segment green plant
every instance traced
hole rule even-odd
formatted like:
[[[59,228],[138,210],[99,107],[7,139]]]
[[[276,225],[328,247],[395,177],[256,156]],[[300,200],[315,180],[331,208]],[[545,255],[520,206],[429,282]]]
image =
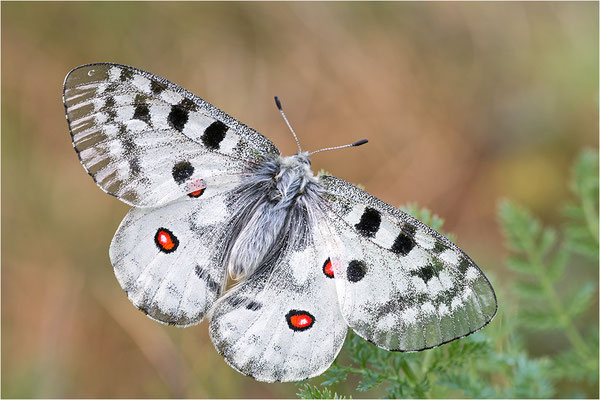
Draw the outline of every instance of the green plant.
[[[551,357],[551,371],[554,379],[575,382],[583,381],[598,388],[598,326],[582,323],[582,317],[593,318],[590,311],[597,297],[598,281],[598,154],[591,150],[584,150],[574,164],[570,187],[576,200],[565,207],[566,224],[560,236],[554,228],[544,228],[541,223],[526,210],[507,201],[500,204],[500,216],[509,248],[513,254],[507,261],[508,267],[518,274],[513,287],[521,302],[519,324],[526,329],[525,334],[556,333],[564,335],[569,345],[563,347]],[[581,277],[574,281],[569,276]]]
[[[575,163],[570,186],[576,200],[565,208],[566,221],[562,229],[546,228],[525,209],[505,200],[499,204],[499,220],[510,254],[506,263],[514,275],[505,287],[495,283],[500,310],[494,321],[483,331],[434,349],[416,353],[397,353],[385,351],[365,341],[350,331],[340,356],[323,376],[301,384],[299,398],[319,398],[332,397],[331,386],[339,393],[358,393],[359,397],[418,398],[470,397],[491,398],[598,397],[598,342],[597,299],[598,263],[598,154],[586,149]],[[444,221],[427,210],[411,205],[404,209],[439,231]],[[561,349],[533,356],[529,345],[534,341],[554,340]],[[581,381],[583,385],[573,386]]]

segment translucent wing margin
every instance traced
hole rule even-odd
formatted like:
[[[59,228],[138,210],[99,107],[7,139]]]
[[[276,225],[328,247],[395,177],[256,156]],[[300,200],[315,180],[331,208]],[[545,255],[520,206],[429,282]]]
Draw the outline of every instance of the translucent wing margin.
[[[336,272],[336,281],[342,314],[352,329],[359,335],[388,350],[416,351],[434,347],[477,331],[492,319],[497,309],[495,294],[489,282],[476,264],[460,249],[446,238],[414,218],[343,180],[322,174],[318,179],[327,192],[325,196],[329,209],[329,222],[335,226],[342,243],[335,255],[340,265]]]
[[[342,347],[347,330],[347,326],[340,312],[329,257],[330,253],[325,235],[315,226],[310,228],[303,224],[296,224],[297,229],[285,240],[288,244],[281,255],[230,290],[215,306],[209,330],[211,338],[217,350],[233,368],[260,381],[298,381],[322,374],[331,364]]]
[[[248,165],[279,155],[277,148],[266,138],[212,105],[182,88],[162,78],[135,68],[117,64],[101,63],[81,66],[71,71],[65,78],[63,100],[74,147],[84,167],[104,191],[131,205],[149,207],[161,205],[197,190],[205,180],[217,175],[234,175],[242,173]]]

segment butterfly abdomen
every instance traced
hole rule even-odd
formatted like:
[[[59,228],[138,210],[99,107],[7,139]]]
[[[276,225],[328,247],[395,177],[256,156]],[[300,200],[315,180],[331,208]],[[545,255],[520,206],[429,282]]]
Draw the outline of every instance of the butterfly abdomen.
[[[230,240],[227,264],[229,275],[236,280],[250,275],[268,259],[276,259],[280,252],[285,241],[281,239],[289,236],[289,229],[296,229],[290,222],[290,215],[294,215],[294,219],[306,215],[304,197],[318,195],[318,184],[309,167],[308,157],[304,154],[267,161],[250,173],[234,197],[240,211],[235,217],[229,234]]]

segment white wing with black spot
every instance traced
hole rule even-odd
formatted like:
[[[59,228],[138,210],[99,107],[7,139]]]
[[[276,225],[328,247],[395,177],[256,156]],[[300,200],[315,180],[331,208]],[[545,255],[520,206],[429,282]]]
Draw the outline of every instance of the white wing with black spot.
[[[345,181],[331,176],[321,175],[318,180],[327,192],[325,196],[329,209],[329,220],[336,228],[342,243],[339,249],[332,255],[339,264],[335,274],[341,311],[348,324],[356,333],[386,350],[416,351],[434,347],[477,331],[487,324],[495,315],[497,307],[495,295],[490,283],[475,263],[453,243],[421,222]]]
[[[132,208],[119,226],[111,244],[109,254],[117,279],[134,305],[152,318],[164,323],[185,326],[200,322],[221,293],[225,279],[223,236],[231,213],[226,195],[218,195],[200,200],[186,199],[156,208]]]
[[[245,172],[248,166],[279,154],[277,148],[266,138],[190,92],[156,75],[128,66],[106,63],[83,65],[71,71],[65,79],[63,99],[74,146],[84,167],[102,190],[129,204],[140,207],[155,207],[200,190],[211,179],[222,176],[221,183],[239,184],[239,174]]]
[[[270,382],[279,381],[298,381],[321,374],[331,365],[342,347],[347,330],[347,326],[340,312],[329,257],[330,253],[325,236],[314,226],[304,237],[287,238],[288,243],[300,241],[285,250],[281,259],[259,270],[233,288],[222,298],[218,300],[211,318],[210,335],[215,347],[233,368],[260,381]]]

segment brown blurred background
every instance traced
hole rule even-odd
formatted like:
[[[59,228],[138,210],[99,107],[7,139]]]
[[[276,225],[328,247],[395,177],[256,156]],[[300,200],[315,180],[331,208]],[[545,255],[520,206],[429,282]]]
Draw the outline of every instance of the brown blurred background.
[[[566,185],[570,164],[582,146],[598,147],[598,3],[21,3],[2,3],[2,397],[291,397],[297,390],[293,384],[260,384],[233,371],[216,352],[207,336],[207,323],[182,330],[153,322],[131,305],[113,275],[108,256],[108,243],[129,207],[102,193],[85,173],[72,148],[61,101],[62,81],[69,70],[84,63],[110,61],[140,67],[179,84],[268,136],[286,155],[295,152],[295,143],[275,107],[272,95],[279,95],[304,148],[311,150],[369,138],[368,146],[315,155],[312,166],[365,186],[369,192],[396,206],[415,201],[447,219],[445,227],[499,287],[510,285],[494,210],[500,197],[509,197],[528,207],[550,224],[561,220],[557,210],[570,197]]]

